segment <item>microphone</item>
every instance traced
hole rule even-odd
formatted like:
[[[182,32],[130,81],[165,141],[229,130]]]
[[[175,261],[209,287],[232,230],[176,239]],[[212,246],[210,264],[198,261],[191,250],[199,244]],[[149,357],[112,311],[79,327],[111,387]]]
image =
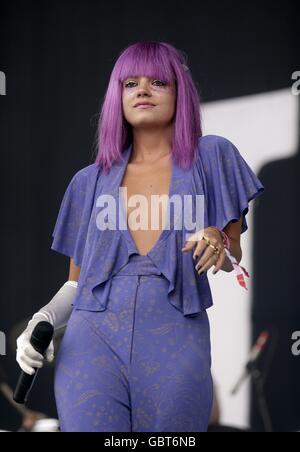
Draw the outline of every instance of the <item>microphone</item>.
[[[270,338],[270,333],[267,331],[263,331],[259,336],[255,344],[251,350],[249,356],[248,361],[242,374],[233,388],[231,392],[232,395],[235,395],[239,389],[241,385],[248,376],[250,374],[252,365],[255,363],[263,351],[267,344]]]
[[[36,351],[43,355],[49,346],[51,341],[53,337],[54,329],[50,322],[42,321],[37,324],[32,333],[30,341],[31,344]],[[35,372],[32,376],[22,371],[19,378],[13,397],[14,401],[19,404],[23,404],[27,402],[28,395],[32,387],[37,375],[39,369],[35,369]]]

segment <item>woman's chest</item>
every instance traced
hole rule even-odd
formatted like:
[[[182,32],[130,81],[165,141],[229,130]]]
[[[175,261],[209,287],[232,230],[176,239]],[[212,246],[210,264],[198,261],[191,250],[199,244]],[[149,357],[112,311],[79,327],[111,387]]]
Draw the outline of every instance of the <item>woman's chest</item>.
[[[127,217],[130,217],[131,213],[138,208],[141,214],[144,213],[150,213],[155,211],[155,207],[159,202],[159,198],[161,197],[160,207],[162,207],[169,194],[172,174],[172,168],[170,162],[164,162],[163,164],[150,166],[132,167],[128,164],[121,182],[120,187],[122,191],[123,198],[127,213]]]
[[[127,226],[140,253],[145,254],[153,247],[165,225],[168,200],[172,175],[172,168],[170,163],[163,162],[163,164],[136,168],[128,165],[125,171],[120,187],[126,214]]]

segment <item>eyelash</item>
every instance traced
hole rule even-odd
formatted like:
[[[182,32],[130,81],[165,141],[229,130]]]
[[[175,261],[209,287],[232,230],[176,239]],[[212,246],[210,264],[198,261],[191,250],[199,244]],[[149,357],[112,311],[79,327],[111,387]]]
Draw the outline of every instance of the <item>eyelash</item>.
[[[164,86],[167,84],[159,80],[154,80],[154,82],[153,83],[158,81],[158,82],[162,83],[163,87]],[[131,83],[136,83],[132,81],[129,82],[125,83],[125,87],[129,87],[127,86]]]

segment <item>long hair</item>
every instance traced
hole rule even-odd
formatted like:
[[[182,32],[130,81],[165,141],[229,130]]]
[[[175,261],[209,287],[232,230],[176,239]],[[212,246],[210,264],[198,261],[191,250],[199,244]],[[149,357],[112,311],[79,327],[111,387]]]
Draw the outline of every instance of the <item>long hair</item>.
[[[198,138],[202,136],[200,101],[200,96],[190,73],[184,53],[167,43],[151,41],[135,43],[122,51],[113,68],[106,93],[103,102],[99,118],[96,137],[97,156],[95,161],[97,165],[102,167],[105,172],[109,171],[113,163],[122,157],[122,153],[133,141],[132,127],[125,119],[122,107],[122,90],[123,82],[129,77],[145,76],[151,78],[157,78],[169,83],[175,80],[176,88],[176,103],[175,120],[171,152],[173,160],[183,169],[188,168],[196,157]]]

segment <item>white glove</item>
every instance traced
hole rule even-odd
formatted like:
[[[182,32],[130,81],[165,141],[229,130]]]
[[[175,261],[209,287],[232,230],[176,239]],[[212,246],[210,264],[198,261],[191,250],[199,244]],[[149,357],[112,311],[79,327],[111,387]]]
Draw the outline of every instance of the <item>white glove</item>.
[[[44,357],[34,349],[30,342],[32,333],[35,327],[39,322],[44,321],[51,323],[55,330],[59,329],[67,324],[73,309],[72,304],[75,297],[76,291],[78,285],[77,281],[67,281],[60,289],[49,303],[36,313],[29,322],[26,329],[17,339],[17,355],[16,359],[19,365],[24,372],[30,375],[35,373],[35,368],[39,368],[43,367]],[[51,363],[54,358],[54,350],[53,339],[45,353],[46,360]]]

